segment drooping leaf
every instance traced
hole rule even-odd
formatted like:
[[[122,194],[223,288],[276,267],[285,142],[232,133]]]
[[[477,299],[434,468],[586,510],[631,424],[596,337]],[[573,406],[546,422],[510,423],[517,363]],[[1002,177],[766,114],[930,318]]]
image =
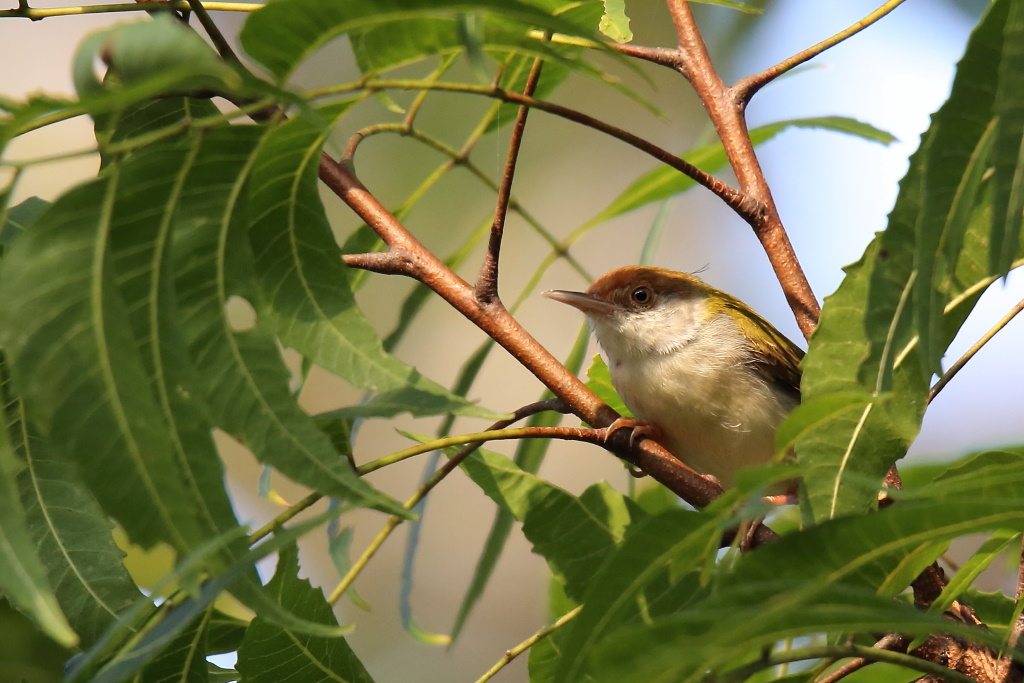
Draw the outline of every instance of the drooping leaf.
[[[343,638],[326,638],[293,633],[257,617],[250,626],[239,649],[236,667],[245,680],[255,683],[275,683],[284,679],[309,680],[326,680],[350,683],[372,683],[372,678]],[[330,605],[326,601],[321,591],[310,586],[308,580],[300,580],[297,575],[299,567],[297,549],[293,544],[280,551],[274,578],[267,584],[267,590],[281,606],[310,620],[332,625],[337,623]]]
[[[16,433],[15,443],[25,465],[17,478],[28,525],[56,597],[85,648],[90,647],[141,594],[122,564],[124,555],[111,538],[112,524],[79,478],[72,463],[47,452],[44,441],[29,432],[18,402],[11,406],[19,412],[11,427]]]
[[[523,523],[523,534],[532,542],[535,552],[545,558],[555,574],[565,580],[567,594],[572,598],[579,599],[593,575],[593,569],[621,539],[625,530],[642,512],[604,482],[592,485],[578,498],[542,479],[519,468],[509,458],[485,449],[478,449],[460,465],[485,494]],[[406,434],[417,441],[428,442],[428,438]]]
[[[120,521],[136,541],[148,547],[164,539],[182,549],[200,541],[202,535],[169,445],[169,439],[139,355],[106,247],[110,234],[112,213],[121,176],[115,173],[74,189],[62,196],[13,244],[3,266],[0,313],[3,342],[9,354],[14,387],[24,400],[29,421],[52,447],[81,464],[79,471],[106,511]]]
[[[379,396],[355,410],[362,416],[391,416],[405,410],[417,415],[451,412],[480,417],[494,417],[493,413],[473,406],[384,352],[375,330],[356,305],[348,280],[349,268],[343,264],[319,196],[317,172],[322,147],[331,128],[357,100],[347,100],[318,110],[321,121],[311,121],[309,116],[297,116],[268,132],[253,168],[250,238],[255,258],[255,271],[261,295],[259,311],[284,345],[295,349],[314,363],[343,378],[356,387],[370,389]]]
[[[648,619],[653,608],[651,601],[654,595],[644,600],[643,592],[661,574],[671,571],[677,576],[690,572],[702,561],[709,559],[708,550],[716,550],[721,531],[715,517],[677,508],[643,520],[629,529],[623,542],[596,571],[582,598],[583,609],[568,627],[561,644],[561,662],[556,680],[583,680],[584,663],[601,639],[611,631],[640,620],[646,610]]]
[[[44,632],[66,647],[77,645],[79,639],[62,612],[28,527],[15,484],[15,478],[19,465],[9,437],[6,416],[0,415],[0,589],[11,602],[34,621]]]
[[[245,188],[251,166],[259,154],[260,131],[251,127],[233,127],[211,132],[202,138],[203,161],[185,181],[173,211],[176,289],[185,340],[197,371],[208,409],[216,424],[243,442],[260,459],[300,483],[351,502],[362,501],[400,515],[407,514],[401,506],[373,490],[356,476],[348,461],[337,454],[326,435],[317,429],[312,419],[299,408],[288,388],[288,374],[273,338],[258,321],[254,329],[234,330],[225,310],[232,295],[258,303],[252,254],[247,234]]]

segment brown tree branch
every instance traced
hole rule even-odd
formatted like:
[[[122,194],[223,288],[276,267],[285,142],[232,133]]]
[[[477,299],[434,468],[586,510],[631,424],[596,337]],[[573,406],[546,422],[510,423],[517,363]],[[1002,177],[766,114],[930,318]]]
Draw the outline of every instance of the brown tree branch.
[[[530,107],[520,105],[512,130],[507,157],[501,182],[498,192],[488,246],[476,283],[476,295],[479,302],[485,305],[500,305],[497,286],[500,252],[504,229],[518,157],[522,142]],[[532,96],[538,84],[544,60],[535,58],[524,89],[524,96]]]
[[[737,92],[725,85],[714,66],[688,4],[683,0],[667,0],[679,41],[679,52],[675,68],[689,81],[701,100],[720,138],[745,200],[745,210],[738,212],[751,226],[766,253],[804,336],[808,338],[818,322],[820,309],[785,230],[773,198],[756,156],[745,121],[745,103],[737,96]]]
[[[498,343],[558,397],[562,399],[570,411],[595,428],[606,428],[620,416],[604,403],[537,341],[503,308],[481,306],[472,287],[446,266],[400,224],[356,178],[351,168],[333,161],[326,154],[321,156],[320,177],[346,204],[384,240],[392,252],[348,256],[345,261],[354,267],[368,267],[378,271],[409,276],[423,283]],[[721,487],[691,470],[652,440],[640,439],[631,447],[629,429],[618,429],[604,446],[651,476],[692,505],[703,507],[722,494]],[[401,255],[390,255],[399,250]]]
[[[815,683],[835,683],[868,665],[875,662],[864,658],[855,658],[845,664],[815,680]],[[905,652],[908,644],[904,637],[894,634],[889,634],[877,641],[872,647],[876,649],[881,649],[900,652]]]
[[[1024,667],[1015,664],[1011,654],[1006,654],[999,660],[998,667],[1000,679],[1015,683],[1021,681],[1024,676]],[[1021,613],[1011,626],[1007,639],[1007,650],[1013,650],[1019,645],[1022,632],[1024,632],[1024,613]],[[1024,594],[1024,537],[1022,542],[1015,595],[1015,600],[1019,604]]]

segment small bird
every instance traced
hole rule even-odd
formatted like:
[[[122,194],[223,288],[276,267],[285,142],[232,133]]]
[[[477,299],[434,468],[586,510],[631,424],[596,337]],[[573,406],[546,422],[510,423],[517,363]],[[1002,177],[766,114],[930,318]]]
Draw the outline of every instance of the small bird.
[[[769,462],[775,455],[775,431],[785,416],[800,402],[800,361],[804,352],[744,303],[689,274],[653,267],[627,266],[612,271],[597,279],[585,292],[557,290],[544,292],[545,297],[573,306],[586,314],[607,359],[613,385],[636,418],[653,426],[654,438],[693,470],[715,477],[724,488],[732,487],[736,472],[743,467]]]

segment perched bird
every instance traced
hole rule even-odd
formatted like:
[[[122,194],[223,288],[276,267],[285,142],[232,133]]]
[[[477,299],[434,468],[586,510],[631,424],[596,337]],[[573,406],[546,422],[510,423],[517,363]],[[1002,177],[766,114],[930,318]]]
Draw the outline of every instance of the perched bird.
[[[804,352],[744,303],[688,274],[660,268],[627,266],[602,275],[584,292],[558,290],[545,292],[544,296],[575,307],[587,315],[595,335],[606,356],[614,387],[637,419],[654,427],[654,438],[693,470],[716,477],[724,488],[732,487],[736,472],[743,467],[770,462],[775,453],[774,435],[780,422],[800,402],[800,361]]]

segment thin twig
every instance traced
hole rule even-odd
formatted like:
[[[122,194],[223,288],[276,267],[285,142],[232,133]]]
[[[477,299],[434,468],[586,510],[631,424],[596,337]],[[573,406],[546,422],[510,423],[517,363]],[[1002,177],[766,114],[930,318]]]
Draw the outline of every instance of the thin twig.
[[[14,9],[0,10],[0,18],[24,18],[36,21],[51,17],[126,12],[188,11],[194,8],[188,0],[176,0],[171,2],[123,3],[85,6],[76,6],[45,8],[35,8],[24,5]],[[265,3],[202,2],[204,9],[211,11],[253,12],[263,7]]]
[[[906,0],[889,0],[874,11],[842,31],[756,74],[751,75],[736,82],[732,88],[738,100],[746,104],[755,93],[774,79],[817,56],[823,52],[865,29],[891,12]]]
[[[241,62],[220,30],[213,21],[201,0],[188,0],[189,7],[195,14],[223,60],[235,65],[240,65]]]
[[[334,604],[347,590],[393,531],[405,520],[397,516],[390,516],[383,528],[355,562],[328,598],[329,604]],[[443,464],[402,506],[410,511],[436,486],[464,460],[481,446],[484,441],[477,441],[467,445]],[[562,412],[565,406],[559,399],[551,399],[530,404],[515,411],[510,418],[496,422],[492,427],[498,430],[536,413],[551,410]]]
[[[986,344],[1016,316],[1024,309],[1024,300],[1021,300],[957,360],[939,379],[932,387],[928,393],[927,402],[930,403],[949,382],[980,350]]]
[[[311,493],[276,516],[269,522],[250,534],[249,539],[250,544],[257,542],[304,510],[310,507],[322,498],[322,494],[316,493]],[[567,412],[564,403],[557,399],[549,399],[528,404],[516,410],[508,419],[499,421],[493,424],[490,430],[498,430],[534,414],[546,411]],[[411,449],[407,449],[398,453],[375,460],[355,468],[358,475],[362,476],[414,455],[408,453]],[[428,450],[447,447],[435,441],[425,445],[432,447]],[[452,443],[466,443],[463,439]],[[482,441],[474,441],[478,446]]]
[[[738,100],[734,92],[725,85],[714,66],[688,3],[683,0],[666,0],[679,41],[678,57],[675,67],[691,84],[704,106],[722,143],[731,167],[739,183],[739,201],[731,207],[752,227],[766,254],[804,336],[808,338],[816,326],[820,313],[820,307],[808,282],[784,227],[776,205],[755,153],[744,116],[744,103]]]
[[[484,683],[489,680],[508,664],[535,644],[559,629],[578,615],[582,608],[582,605],[566,613],[554,623],[539,630],[532,636],[514,647],[506,651],[503,656],[495,665],[476,681],[476,683]]]
[[[508,103],[528,106],[597,130],[634,147],[682,173],[707,189],[744,216],[756,214],[756,206],[741,192],[668,151],[639,136],[573,109],[547,101],[525,96],[519,93],[489,86],[470,84],[441,82],[432,84],[423,80],[390,79],[386,80],[372,80],[317,89],[306,93],[307,99],[364,89],[370,91],[393,89],[423,89],[479,95],[495,98]]]
[[[322,155],[320,167],[320,179],[333,191],[394,250],[405,251],[404,264],[400,260],[387,263],[390,272],[415,278],[427,286],[504,348],[557,396],[564,400],[572,412],[594,427],[607,427],[620,417],[529,334],[507,310],[495,307],[485,310],[476,299],[473,288],[443,263],[399,223],[357,179],[351,169]],[[631,444],[630,429],[619,429],[611,436],[605,447],[634,466],[644,471],[692,505],[703,507],[722,494],[721,487],[691,470],[654,441],[646,438]],[[344,258],[347,264],[359,267],[369,264],[379,265],[387,253]]]
[[[402,461],[415,456],[453,446],[468,444],[478,445],[490,441],[530,439],[534,438],[557,439],[587,442],[602,446],[607,436],[607,429],[593,429],[578,427],[523,427],[516,428],[493,429],[480,432],[462,434],[440,438],[411,447],[365,464],[358,468],[359,474],[365,474]]]
[[[485,305],[499,303],[497,284],[502,238],[519,153],[529,112],[529,107],[520,105],[512,129],[507,156],[501,183],[497,194],[496,205],[486,253],[476,283],[476,295],[479,302]],[[524,89],[524,96],[532,96],[538,84],[544,60],[535,58]]]
[[[820,678],[815,679],[815,683],[834,683],[850,675],[854,672],[874,662],[862,657],[857,657]],[[903,651],[907,645],[905,637],[894,634],[887,634],[872,646],[873,648],[894,651]],[[841,657],[832,657],[833,662]]]

